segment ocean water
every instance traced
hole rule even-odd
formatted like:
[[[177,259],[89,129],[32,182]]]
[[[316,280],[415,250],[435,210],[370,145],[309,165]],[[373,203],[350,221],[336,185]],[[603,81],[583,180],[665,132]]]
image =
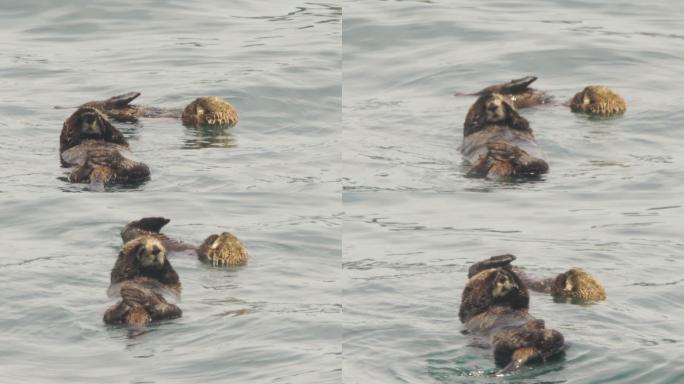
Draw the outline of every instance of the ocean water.
[[[0,383],[227,383],[339,383],[341,363],[341,209],[338,143],[341,129],[341,5],[292,1],[65,1],[28,1],[0,1],[0,129],[5,137],[0,146],[0,240],[4,247],[0,264],[0,332]],[[142,335],[102,324],[102,314],[113,301],[106,296],[110,273],[122,242],[118,231],[130,220],[153,215],[171,218],[166,234],[196,244],[212,233],[230,231],[243,241],[252,258],[246,266],[232,269],[208,267],[192,256],[176,255],[169,257],[183,284],[182,318],[150,326]],[[69,184],[59,162],[59,136],[63,122],[79,104],[131,91],[141,92],[138,104],[172,108],[182,107],[200,95],[217,95],[230,101],[240,113],[241,123],[228,130],[202,130],[185,128],[175,119],[144,119],[134,124],[116,124],[129,140],[133,154],[151,167],[151,181],[132,187],[111,187],[104,193],[88,192],[83,185]]]
[[[92,383],[397,383],[684,383],[682,260],[684,132],[681,128],[684,79],[684,7],[677,2],[499,1],[415,1],[345,0],[341,2],[253,1],[0,1],[0,181],[0,240],[4,249],[0,269],[1,383]],[[590,305],[564,303],[542,294],[531,294],[531,313],[563,333],[569,347],[562,357],[497,378],[491,353],[462,333],[457,314],[469,264],[500,253],[513,253],[530,274],[547,277],[577,266],[589,271],[605,283],[608,300]],[[106,295],[110,271],[121,244],[118,231],[129,221],[154,214],[171,218],[166,234],[196,244],[210,234],[229,230],[241,239],[252,256],[248,266],[214,269],[185,254],[170,257],[183,283],[182,318],[152,325],[140,334],[102,324],[101,315],[112,302]],[[134,155],[151,167],[152,180],[132,187],[110,187],[102,194],[65,181],[66,170],[59,165],[58,139],[63,121],[80,103],[131,91],[141,91],[140,104],[178,109],[202,94],[227,98],[240,113],[241,122],[230,130],[192,130],[169,118],[117,124],[129,140]],[[551,172],[536,181],[498,182],[466,178],[458,147],[462,140],[462,121],[474,98],[454,95],[528,75],[540,77],[534,85],[555,97],[549,105],[523,110],[549,163]],[[623,117],[601,120],[571,113],[562,103],[588,84],[606,84],[626,97],[629,109]]]
[[[496,1],[359,1],[344,1],[343,52],[343,140],[345,221],[343,227],[344,299],[344,354],[343,377],[345,382],[456,383],[684,383],[682,270],[684,249],[681,229],[684,216],[682,103],[684,43],[684,6],[676,2]],[[462,334],[457,312],[469,264],[502,252],[518,255],[517,263],[536,276],[549,277],[573,267],[585,268],[605,283],[608,300],[587,306],[556,302],[548,295],[532,294],[530,312],[564,334],[569,346],[564,357],[499,378],[491,377],[494,367],[491,351],[474,346],[471,337]],[[452,96],[528,75],[539,76],[534,86],[555,96],[552,104],[520,111],[529,121],[550,166],[550,172],[538,181],[506,183],[467,178],[458,148],[462,141],[462,122],[474,98]],[[621,118],[597,119],[571,113],[562,103],[589,84],[606,84],[627,98],[628,112]]]

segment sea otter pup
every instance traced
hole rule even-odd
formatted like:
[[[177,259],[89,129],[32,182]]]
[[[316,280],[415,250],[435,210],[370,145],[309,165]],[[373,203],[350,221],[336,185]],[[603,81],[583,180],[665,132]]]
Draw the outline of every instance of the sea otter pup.
[[[570,102],[570,107],[573,112],[579,112],[594,115],[602,115],[607,116],[623,114],[626,110],[626,103],[623,97],[606,86],[594,85],[586,87],[575,95]]]
[[[601,282],[588,273],[580,269],[574,268],[551,278],[537,279],[529,276],[520,268],[513,266],[512,269],[530,290],[550,294],[555,297],[577,299],[581,301],[600,301],[606,299],[606,294]],[[479,271],[492,267],[492,265],[498,265],[502,260],[515,259],[515,256],[507,254],[508,255],[495,256],[489,259],[478,262],[471,266],[469,272],[469,277],[471,277]]]
[[[497,178],[532,176],[536,176],[548,172],[548,165],[544,159],[541,151],[537,145],[532,131],[527,120],[520,116],[514,106],[504,97],[496,93],[481,95],[468,111],[464,124],[464,140],[460,150],[471,167],[468,176],[474,177]]]
[[[501,372],[505,372],[516,369],[529,362],[536,361],[543,361],[561,351],[564,345],[564,339],[561,333],[555,330],[545,328],[544,320],[539,320],[529,315],[529,295],[526,286],[509,265],[516,258],[511,255],[504,255],[497,258],[492,258],[469,271],[470,278],[462,294],[459,317],[465,328],[465,333],[488,337],[493,347],[495,360],[498,366],[504,367]]]
[[[65,120],[60,137],[60,158],[63,166],[74,167],[69,177],[71,182],[88,182],[96,189],[101,189],[104,185],[116,182],[121,183],[143,181],[149,179],[149,168],[143,163],[131,160],[122,155],[122,152],[128,154],[128,143],[121,133],[106,118],[99,110],[91,107],[81,107]]]
[[[124,242],[128,241],[139,236],[152,236],[162,241],[168,250],[177,251],[194,250],[201,261],[217,266],[237,266],[246,264],[249,258],[248,254],[245,248],[238,238],[228,232],[224,232],[219,235],[213,234],[207,237],[199,247],[172,239],[159,231],[171,220],[161,217],[147,217],[129,223],[121,230],[121,236]]]
[[[130,105],[130,103],[139,96],[140,92],[131,92],[115,96],[105,100],[88,102],[81,106],[90,107],[98,109],[114,120],[129,122],[135,122],[141,117],[151,118],[162,117],[181,118],[184,125],[192,127],[212,126],[221,127],[233,127],[238,121],[238,114],[231,104],[217,96],[207,96],[199,97],[187,105],[183,110],[158,108],[147,106]]]
[[[215,96],[205,96],[198,98],[185,107],[182,113],[181,118],[184,125],[192,127],[211,126],[220,126],[233,127],[238,121],[238,114],[231,104]]]
[[[552,99],[545,92],[529,87],[529,85],[538,79],[534,76],[528,76],[518,79],[514,79],[509,82],[490,86],[476,93],[468,95],[479,96],[493,93],[497,93],[503,96],[510,103],[518,109],[547,103]]]
[[[121,300],[106,311],[103,319],[106,324],[127,324],[133,326],[141,326],[153,320],[179,318],[183,313],[176,305],[168,303],[164,298],[165,293],[176,297],[180,296],[181,286],[178,275],[168,261],[166,248],[160,240],[151,236],[141,236],[124,244],[112,270],[110,278],[111,284],[108,290],[110,297],[120,294]]]

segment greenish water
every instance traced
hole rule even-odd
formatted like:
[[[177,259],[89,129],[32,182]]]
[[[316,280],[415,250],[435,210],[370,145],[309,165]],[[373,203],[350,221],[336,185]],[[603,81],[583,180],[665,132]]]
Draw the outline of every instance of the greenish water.
[[[215,383],[234,382],[257,383],[684,383],[682,243],[684,138],[681,90],[684,86],[684,6],[678,3],[555,1],[345,1],[332,3],[245,1],[7,1],[0,0],[0,181],[0,240],[4,249],[0,269],[1,383]],[[530,312],[564,334],[569,347],[563,357],[495,379],[492,354],[462,333],[457,313],[469,263],[500,253],[515,253],[519,264],[535,275],[548,276],[579,266],[603,280],[609,300],[593,305],[567,304],[533,293]],[[244,242],[253,258],[247,266],[231,269],[208,267],[190,256],[174,255],[171,260],[183,283],[182,318],[150,326],[141,336],[102,323],[110,271],[121,243],[118,230],[128,221],[153,214],[171,218],[167,234],[195,244],[211,233],[230,230]],[[77,104],[131,91],[141,91],[140,104],[179,108],[201,94],[227,98],[240,113],[241,123],[227,131],[190,130],[172,119],[146,119],[134,124],[117,124],[129,140],[133,154],[151,168],[152,180],[133,187],[112,187],[100,194],[65,181],[66,171],[59,166],[58,137],[63,121]],[[463,118],[474,98],[452,95],[531,74],[540,77],[535,86],[556,96],[553,104],[524,111],[549,162],[550,172],[537,182],[500,183],[466,178],[459,151]],[[617,119],[592,119],[571,113],[562,103],[587,84],[606,84],[626,96],[629,112]]]

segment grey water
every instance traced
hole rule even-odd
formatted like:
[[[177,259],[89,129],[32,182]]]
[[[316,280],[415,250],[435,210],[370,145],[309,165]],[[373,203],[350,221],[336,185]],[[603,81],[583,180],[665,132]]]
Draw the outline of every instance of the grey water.
[[[349,1],[344,2],[343,47],[343,140],[345,220],[343,226],[344,298],[344,354],[343,377],[345,382],[462,383],[684,383],[684,351],[683,240],[684,152],[683,102],[684,76],[684,4],[675,1],[653,2],[627,1]],[[459,332],[458,309],[469,263],[505,252],[519,256],[516,263],[538,276],[549,277],[573,267],[585,268],[604,282],[609,299],[592,305],[562,304],[541,293],[531,296],[531,313],[563,333],[569,346],[562,358],[500,378],[491,377],[494,369],[490,350],[475,347],[472,338]],[[555,96],[552,104],[519,111],[528,120],[551,168],[541,180],[526,182],[497,182],[466,178],[459,151],[463,120],[474,98],[452,96],[528,75],[539,76],[534,86]],[[572,113],[562,104],[586,85],[605,84],[625,96],[629,108],[623,117],[611,119],[594,119]]]
[[[261,1],[0,1],[0,242],[4,246],[0,263],[0,383],[187,383],[335,383],[490,383],[684,383],[682,263],[683,166],[684,7],[680,2],[496,1],[345,0],[341,2]],[[562,302],[533,293],[530,312],[564,334],[569,346],[562,357],[497,378],[491,353],[462,333],[457,313],[469,263],[500,253],[516,253],[518,264],[537,276],[552,276],[571,267],[583,267],[604,282],[609,299],[588,306]],[[118,230],[129,221],[154,214],[171,218],[166,234],[196,244],[210,234],[229,230],[243,241],[252,259],[240,268],[210,267],[187,255],[170,256],[183,284],[182,318],[155,324],[138,333],[102,324],[110,271],[122,242]],[[185,128],[174,118],[142,119],[136,123],[115,123],[129,140],[133,154],[151,167],[151,180],[134,186],[114,186],[99,194],[66,180],[67,170],[59,166],[59,131],[75,105],[131,91],[140,91],[139,104],[178,109],[202,94],[228,99],[241,115],[236,128],[215,130]],[[500,182],[466,178],[458,148],[462,139],[462,121],[474,98],[455,95],[527,75],[539,76],[534,86],[555,96],[551,104],[524,110],[551,169],[540,180]],[[571,113],[562,103],[588,84],[606,84],[626,97],[629,109],[623,117],[599,120]]]
[[[5,138],[0,145],[0,240],[3,246],[0,268],[0,383],[264,383],[277,382],[320,383],[340,381],[341,351],[340,245],[341,211],[338,156],[335,152],[341,128],[341,9],[338,3],[287,1],[28,1],[0,1],[0,130]],[[242,240],[252,259],[245,267],[229,269],[207,266],[188,254],[169,257],[182,282],[182,318],[153,325],[140,334],[102,324],[102,314],[114,301],[106,296],[110,272],[122,243],[118,232],[127,222],[145,216],[164,216],[172,220],[165,230],[172,237],[197,244],[210,234],[229,231]],[[236,127],[223,130],[189,129],[173,119],[143,119],[134,124],[115,123],[129,140],[132,153],[151,168],[151,181],[130,187],[108,187],[104,193],[89,192],[83,184],[69,184],[59,162],[59,136],[63,122],[81,103],[133,91],[143,93],[135,103],[165,108],[181,108],[198,96],[216,95],[232,102],[242,118]]]

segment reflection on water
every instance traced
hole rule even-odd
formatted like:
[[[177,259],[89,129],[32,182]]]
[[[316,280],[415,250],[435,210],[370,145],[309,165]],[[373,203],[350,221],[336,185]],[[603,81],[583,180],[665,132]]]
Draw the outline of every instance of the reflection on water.
[[[230,128],[224,127],[208,127],[204,126],[202,127],[186,128],[185,133],[186,137],[184,140],[183,149],[196,149],[216,147],[217,148],[230,148],[238,146],[236,138],[229,132]]]

